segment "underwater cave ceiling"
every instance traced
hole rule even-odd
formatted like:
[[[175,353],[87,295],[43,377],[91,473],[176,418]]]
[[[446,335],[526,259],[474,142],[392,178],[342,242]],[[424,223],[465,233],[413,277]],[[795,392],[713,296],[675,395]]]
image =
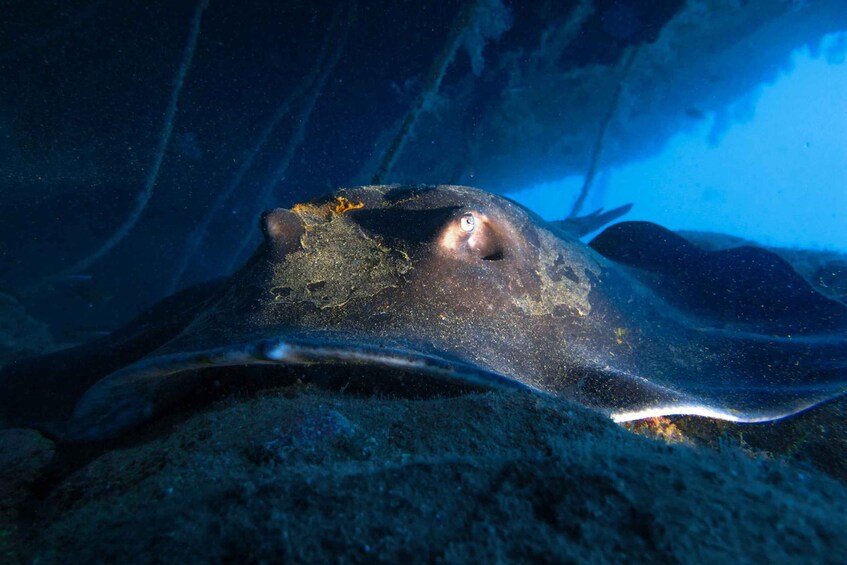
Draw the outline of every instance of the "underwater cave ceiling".
[[[298,202],[341,186],[381,182],[466,184],[501,192],[586,171],[601,145],[600,166],[615,165],[656,152],[675,133],[718,111],[786,67],[790,51],[847,26],[843,1],[624,0],[520,2],[453,0],[435,3],[361,2],[210,2],[197,19],[198,2],[31,2],[4,2],[0,28],[0,235],[0,286],[22,295],[22,302],[40,318],[57,321],[42,297],[48,292],[67,306],[67,316],[113,326],[174,288],[220,275],[247,255],[259,236],[255,221],[261,209]],[[28,293],[34,283],[74,265],[115,232],[133,211],[161,145],[161,132],[192,23],[198,23],[196,46],[185,74],[162,159],[144,209],[123,240],[80,274],[98,281],[95,289],[47,285]],[[198,224],[209,236],[197,239]]]

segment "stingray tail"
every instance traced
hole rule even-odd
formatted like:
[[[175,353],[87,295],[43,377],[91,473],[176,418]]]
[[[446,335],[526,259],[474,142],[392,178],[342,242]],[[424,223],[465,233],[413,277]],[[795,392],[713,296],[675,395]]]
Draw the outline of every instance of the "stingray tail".
[[[633,203],[629,203],[622,206],[604,212],[602,207],[589,214],[582,216],[551,222],[555,225],[568,234],[575,237],[582,237],[591,233],[613,222],[619,218],[627,214],[633,207]]]

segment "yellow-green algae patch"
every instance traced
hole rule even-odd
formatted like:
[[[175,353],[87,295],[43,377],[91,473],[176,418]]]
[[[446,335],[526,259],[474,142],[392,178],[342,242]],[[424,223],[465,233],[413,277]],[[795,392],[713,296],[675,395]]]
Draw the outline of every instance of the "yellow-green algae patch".
[[[536,271],[541,283],[539,297],[521,296],[514,299],[515,304],[528,315],[549,315],[562,307],[580,316],[587,316],[591,310],[589,296],[591,285],[588,273],[599,276],[601,267],[586,254],[564,247],[554,235],[545,230],[537,230],[540,239],[539,252],[539,267]]]
[[[292,209],[304,222],[305,230],[300,242],[302,248],[287,256],[284,262],[274,265],[271,291],[276,303],[294,303],[309,302],[320,308],[342,307],[352,300],[368,298],[388,288],[396,286],[402,276],[411,270],[413,264],[405,252],[387,247],[381,241],[363,232],[359,226],[348,218],[346,212],[364,207],[362,203],[352,202],[343,197],[323,205],[299,204]]]

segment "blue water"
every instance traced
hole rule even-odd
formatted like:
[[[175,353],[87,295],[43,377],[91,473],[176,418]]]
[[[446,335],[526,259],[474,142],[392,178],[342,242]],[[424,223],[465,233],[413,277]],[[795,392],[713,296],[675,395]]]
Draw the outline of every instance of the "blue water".
[[[15,295],[33,316],[66,331],[107,331],[174,290],[231,273],[260,241],[257,219],[263,210],[313,198],[338,187],[380,182],[466,184],[512,196],[551,220],[568,215],[589,169],[594,171],[581,213],[633,203],[628,219],[651,220],[673,229],[719,231],[770,245],[845,250],[847,136],[844,56],[847,9],[837,0],[771,10],[755,3],[695,16],[686,13],[680,0],[635,1],[605,0],[581,11],[564,4],[453,1],[430,6],[392,3],[240,4],[195,1],[106,3],[93,0],[70,5],[19,1],[3,3],[0,31],[0,289]]]
[[[847,251],[847,65],[847,32],[826,34],[814,50],[805,45],[791,52],[778,76],[744,93],[726,107],[704,116],[702,120],[673,135],[659,153],[603,170],[588,208],[613,208],[632,201],[635,205],[628,219],[654,221],[672,229],[729,233],[764,245]],[[561,217],[560,193],[577,194],[585,177],[578,175],[527,187],[509,195],[540,212],[547,220]]]

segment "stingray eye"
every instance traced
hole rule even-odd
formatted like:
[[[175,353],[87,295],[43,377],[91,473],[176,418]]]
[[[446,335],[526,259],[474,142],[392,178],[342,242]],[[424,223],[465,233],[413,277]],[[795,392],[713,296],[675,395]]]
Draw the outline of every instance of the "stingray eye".
[[[485,213],[477,212],[467,212],[451,220],[443,231],[440,240],[440,247],[453,256],[468,259],[499,260],[504,258],[504,250],[501,244],[502,240],[495,223]]]

